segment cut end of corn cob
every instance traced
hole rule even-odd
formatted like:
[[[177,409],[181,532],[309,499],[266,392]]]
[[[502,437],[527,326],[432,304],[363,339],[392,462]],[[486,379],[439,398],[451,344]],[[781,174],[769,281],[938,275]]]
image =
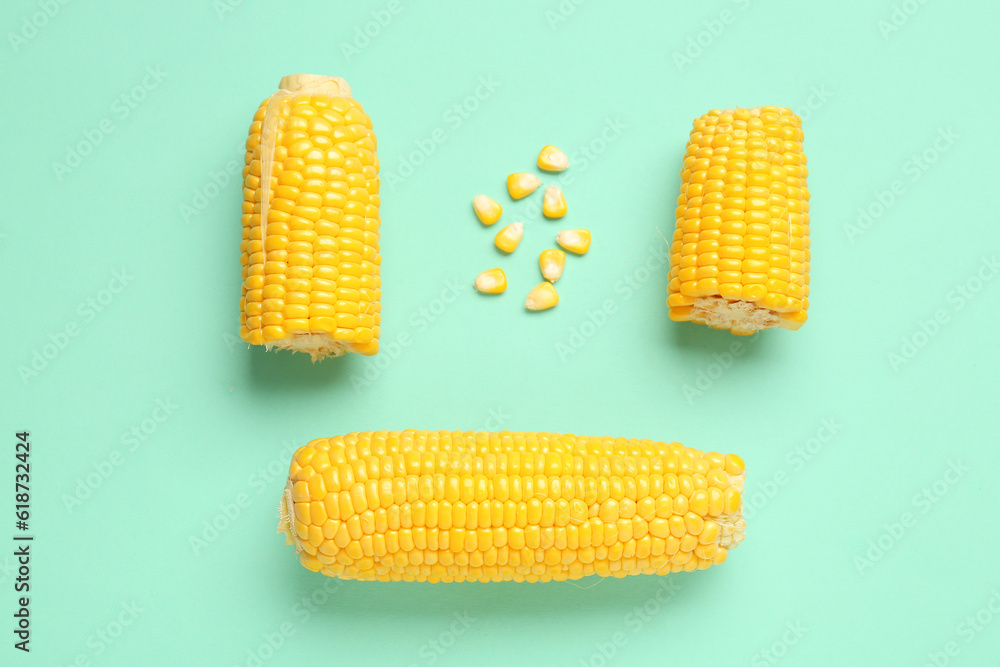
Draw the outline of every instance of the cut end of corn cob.
[[[589,249],[591,242],[591,234],[589,230],[585,229],[572,229],[559,231],[556,238],[557,243],[564,249],[579,255],[585,254]]]
[[[563,272],[565,263],[565,252],[555,249],[547,249],[540,254],[539,263],[541,272],[544,278],[550,282],[554,283],[560,278]]]
[[[544,193],[543,208],[543,215],[548,218],[555,219],[563,217],[568,212],[567,203],[564,194],[558,186],[552,185],[547,187]]]
[[[261,104],[250,127],[244,168],[243,239],[241,249],[244,287],[240,304],[240,336],[250,344],[307,353],[315,360],[350,352],[371,355],[377,353],[380,321],[379,184],[376,142],[370,121],[342,78],[302,74],[283,77],[279,90]]]
[[[495,238],[495,244],[497,248],[506,253],[512,253],[518,246],[523,236],[523,223],[516,222],[506,226],[498,232]]]
[[[507,287],[507,281],[504,272],[499,268],[495,268],[490,270],[484,271],[478,275],[474,283],[475,289],[482,293],[491,294],[496,294],[503,293]]]
[[[473,202],[473,206],[476,214],[481,223],[488,226],[493,224],[499,220],[502,214],[502,208],[500,204],[486,195],[475,195]]]
[[[539,168],[546,171],[555,172],[560,172],[566,170],[570,164],[566,154],[554,146],[550,145],[546,145],[540,152],[537,163]]]
[[[432,431],[409,430],[356,433],[313,441],[295,452],[280,503],[278,531],[293,545],[303,566],[325,575],[354,580],[451,582],[468,581],[563,581],[593,575],[618,577],[699,570],[723,562],[745,536],[742,496],[745,474],[743,461],[733,454],[705,453],[676,443],[549,433]]]
[[[523,172],[510,174],[507,178],[507,185],[510,196],[514,199],[520,199],[534,192],[543,182],[533,174]]]
[[[532,289],[526,297],[525,306],[528,310],[537,311],[549,309],[558,304],[559,298],[558,293],[551,282],[546,281],[541,283]]]
[[[307,92],[311,94],[324,95],[335,97],[352,97],[352,91],[346,80],[340,77],[332,77],[320,75],[304,74],[284,75],[279,83],[278,89],[289,92]]]
[[[776,107],[714,110],[695,120],[686,151],[672,243],[668,304],[671,320],[691,321],[745,336],[767,328],[799,329],[807,318],[809,287],[809,197],[806,160],[802,147],[801,119],[789,109]]]

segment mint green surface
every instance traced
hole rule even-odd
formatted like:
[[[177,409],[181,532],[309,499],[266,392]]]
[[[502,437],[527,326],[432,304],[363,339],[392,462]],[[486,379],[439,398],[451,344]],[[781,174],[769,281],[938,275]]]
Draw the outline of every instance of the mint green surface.
[[[511,2],[267,3],[258,1],[150,3],[17,1],[4,4],[0,55],[3,212],[0,229],[4,345],[0,354],[0,618],[0,664],[73,665],[986,665],[1000,655],[1000,589],[997,473],[999,236],[996,206],[998,6],[991,2],[732,2],[686,3]],[[277,502],[292,449],[314,438],[359,430],[413,428],[544,430],[676,440],[700,449],[738,452],[747,460],[748,537],[724,566],[690,574],[549,584],[341,584],[306,571],[275,532]],[[313,365],[302,356],[246,348],[237,333],[242,148],[253,112],[286,73],[343,75],[374,121],[383,171],[383,350],[377,358],[349,357]],[[684,147],[693,118],[716,106],[788,105],[803,115],[812,195],[812,309],[800,332],[769,331],[749,340],[667,319],[665,258]],[[14,650],[14,432],[31,431],[31,655]],[[515,204],[504,192],[507,173],[529,170],[546,142],[569,152],[571,170],[545,179],[563,186],[571,212],[560,222],[540,218],[541,194]],[[538,276],[537,257],[561,228],[590,227],[595,240],[588,256],[568,258],[555,310],[528,314],[521,303]],[[503,222],[525,221],[525,238],[514,256],[501,258],[469,205],[482,192],[504,205]],[[476,273],[496,265],[507,271],[508,293],[485,298],[470,288]]]

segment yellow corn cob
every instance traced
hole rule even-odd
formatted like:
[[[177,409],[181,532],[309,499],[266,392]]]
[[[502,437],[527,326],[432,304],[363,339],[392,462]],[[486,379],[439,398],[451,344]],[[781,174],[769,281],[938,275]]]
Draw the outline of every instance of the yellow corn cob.
[[[687,147],[672,245],[668,304],[671,320],[692,321],[745,336],[767,328],[797,329],[806,321],[809,289],[809,194],[806,182],[807,172],[800,118],[787,108],[715,109],[695,120]]]
[[[244,167],[243,239],[241,247],[243,272],[240,326],[240,338],[252,344],[310,353],[314,360],[350,352],[371,355],[378,351],[380,317],[379,186],[376,140],[369,119],[343,79],[310,75],[284,76],[276,93],[260,104],[250,128]]]
[[[284,533],[307,569],[346,579],[392,581],[542,581],[576,579],[590,575],[615,576],[691,571],[722,562],[745,535],[742,514],[743,462],[738,456],[702,452],[679,445],[647,440],[520,432],[461,432],[407,430],[357,433],[312,441],[294,454],[280,508],[279,533]]]

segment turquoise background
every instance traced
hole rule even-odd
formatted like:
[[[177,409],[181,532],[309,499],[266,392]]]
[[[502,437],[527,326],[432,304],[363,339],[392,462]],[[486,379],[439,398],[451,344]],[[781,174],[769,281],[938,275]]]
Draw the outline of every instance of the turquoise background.
[[[996,206],[998,4],[991,2],[635,2],[291,2],[15,2],[0,17],[4,215],[0,221],[0,281],[4,286],[0,400],[2,545],[13,532],[14,432],[28,428],[32,442],[32,654],[13,650],[13,546],[0,546],[1,663],[52,665],[645,665],[992,664],[1000,651],[1000,591],[997,470],[998,223]],[[277,502],[292,449],[312,438],[358,430],[409,428],[544,430],[656,438],[742,454],[748,466],[748,538],[723,566],[691,574],[554,584],[450,585],[338,583],[307,572],[275,533]],[[311,365],[308,358],[249,349],[237,339],[241,186],[235,177],[251,115],[283,75],[302,72],[344,76],[375,123],[383,172],[383,352],[374,359],[352,357]],[[788,105],[803,115],[812,195],[812,310],[805,328],[745,339],[666,319],[666,253],[685,142],[693,118],[716,106]],[[560,223],[541,220],[538,196],[515,204],[503,190],[507,173],[533,169],[538,150],[548,142],[570,153],[572,168],[546,180],[563,185],[571,211]],[[595,239],[589,255],[569,258],[555,310],[528,314],[521,303],[538,278],[537,254],[569,227],[590,227]],[[478,192],[500,200],[506,222],[525,221],[525,239],[513,257],[500,257],[469,205]],[[477,272],[503,266],[510,290],[492,299],[471,290]],[[69,171],[52,166],[88,140],[97,145]]]

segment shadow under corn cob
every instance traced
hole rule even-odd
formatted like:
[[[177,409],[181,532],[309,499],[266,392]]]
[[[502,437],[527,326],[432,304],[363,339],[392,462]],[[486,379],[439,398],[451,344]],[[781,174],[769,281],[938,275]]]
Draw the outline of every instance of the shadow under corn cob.
[[[243,277],[240,323],[240,337],[251,344],[309,353],[314,360],[351,352],[373,356],[378,350],[380,317],[379,184],[376,139],[370,121],[343,78],[295,74],[281,79],[279,90],[261,104],[250,127],[244,168],[243,239],[241,246]]]

